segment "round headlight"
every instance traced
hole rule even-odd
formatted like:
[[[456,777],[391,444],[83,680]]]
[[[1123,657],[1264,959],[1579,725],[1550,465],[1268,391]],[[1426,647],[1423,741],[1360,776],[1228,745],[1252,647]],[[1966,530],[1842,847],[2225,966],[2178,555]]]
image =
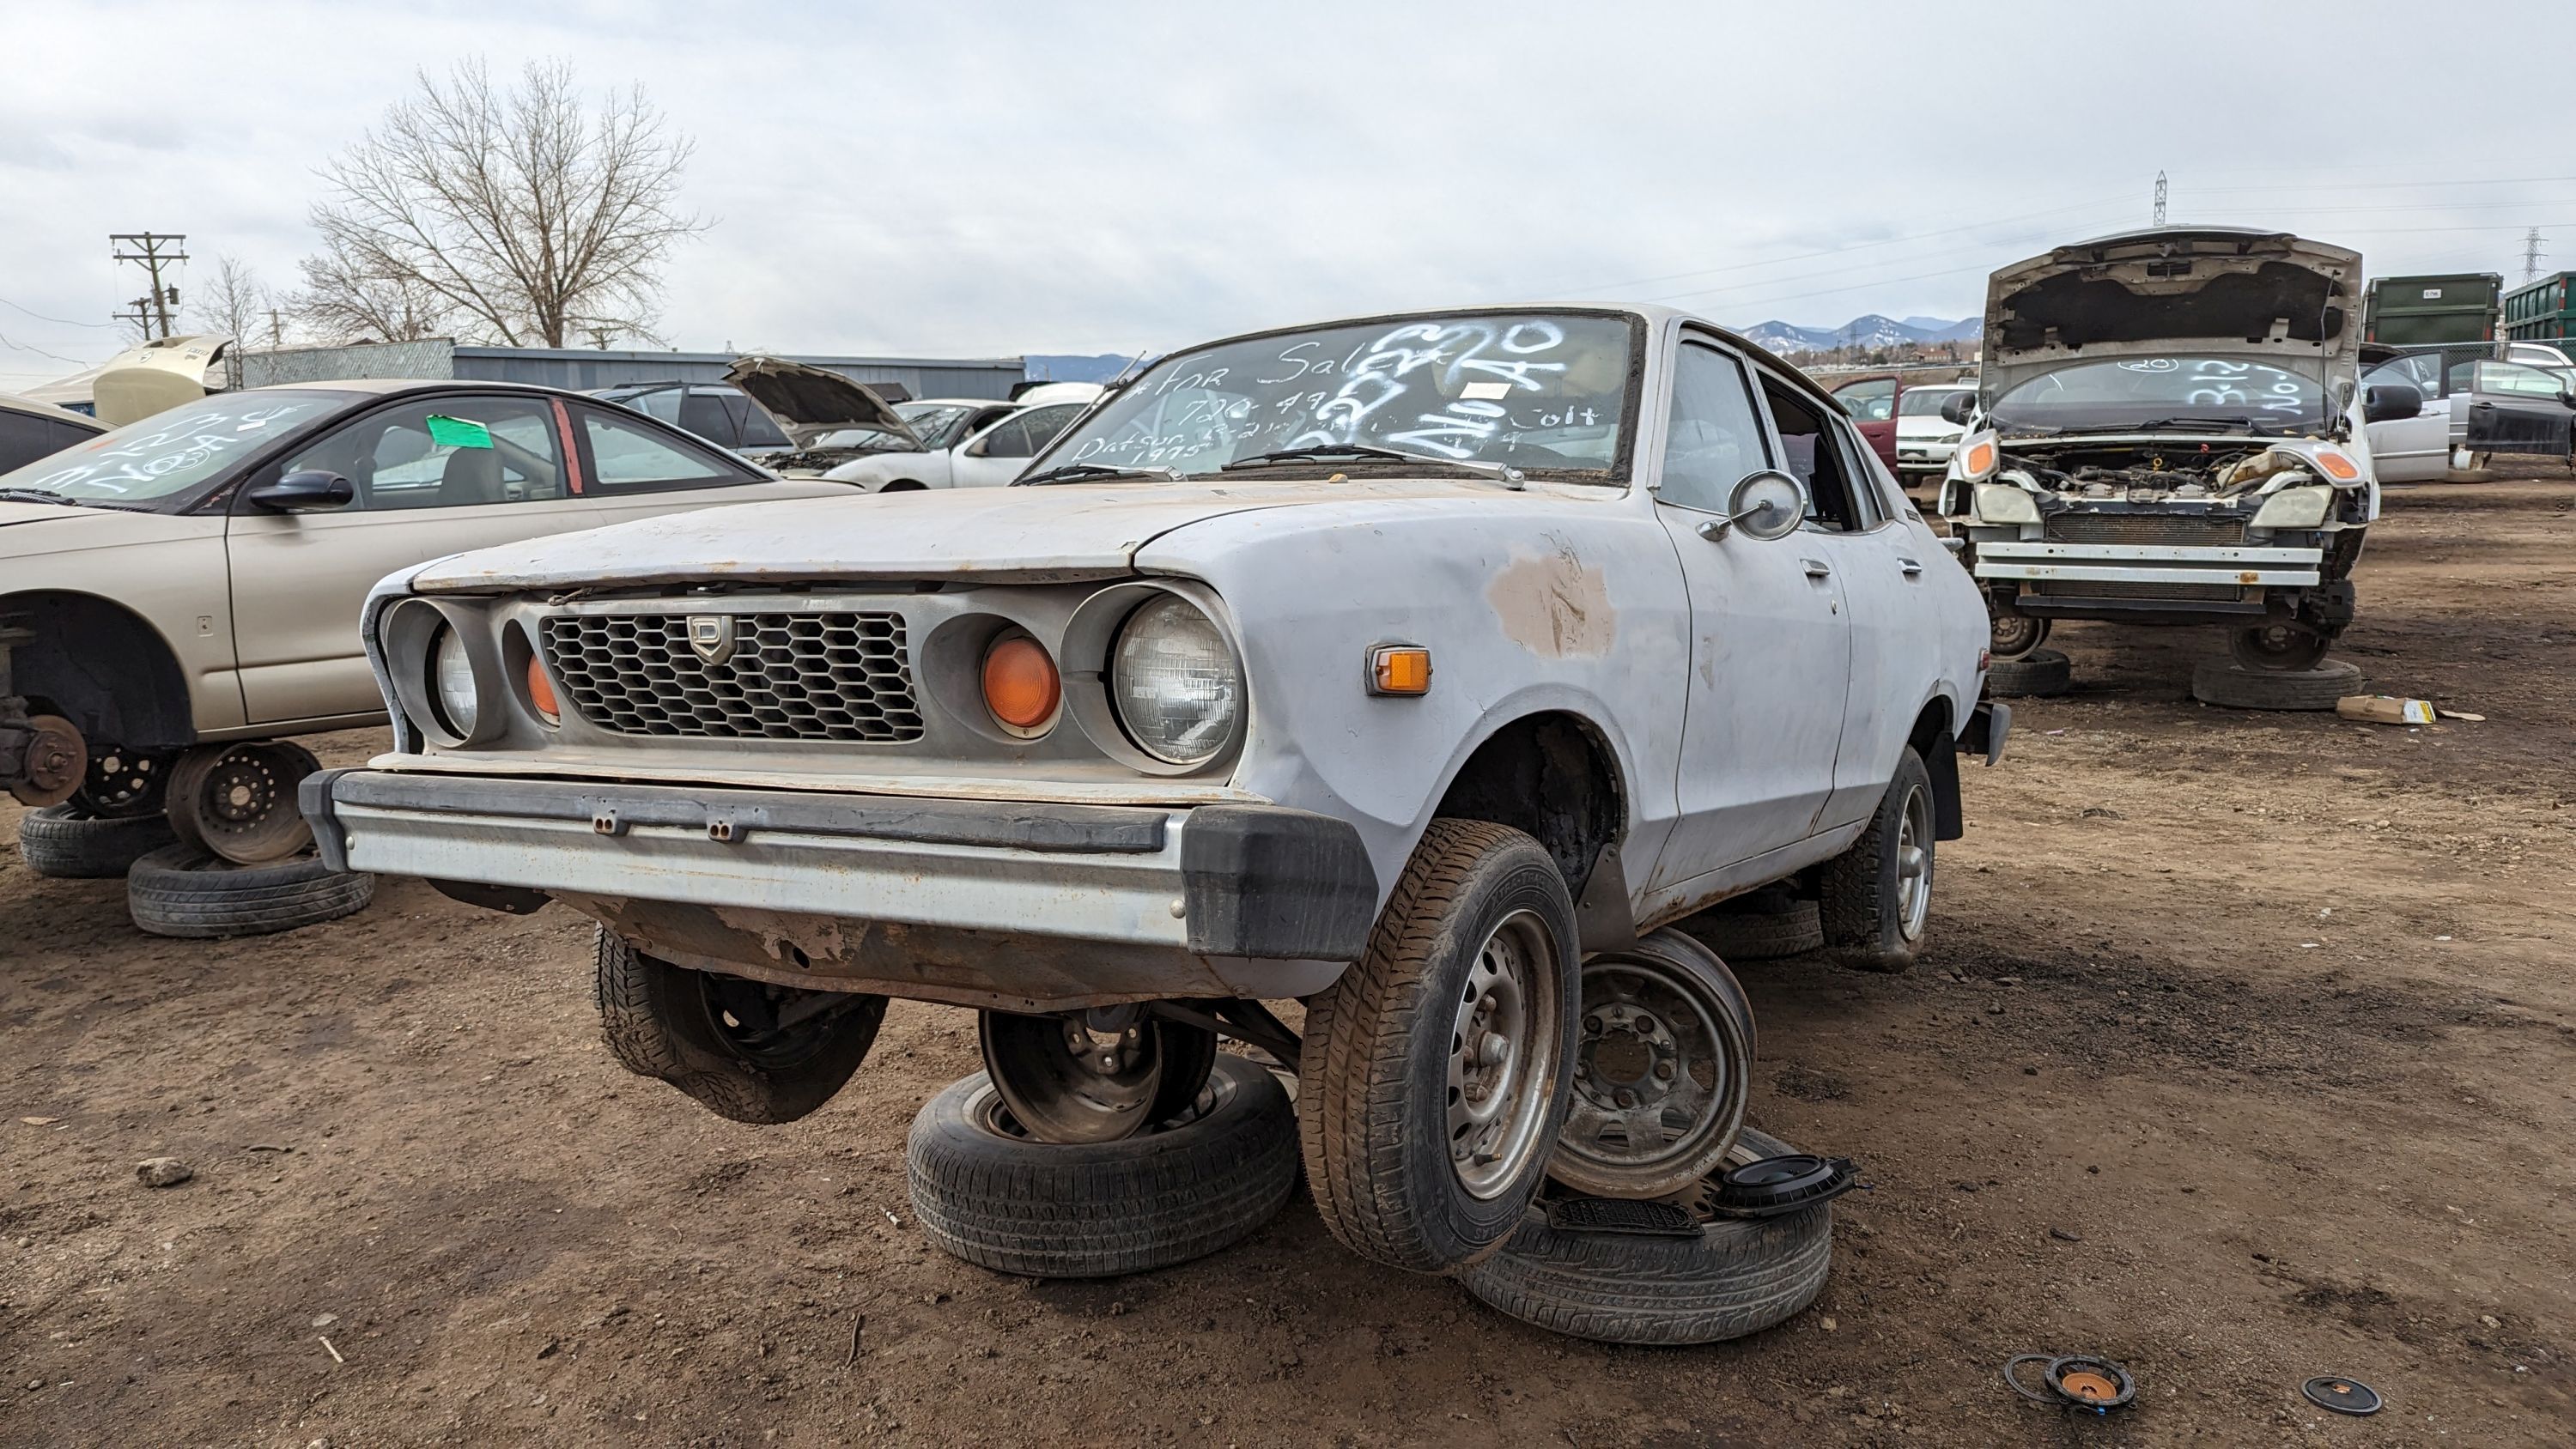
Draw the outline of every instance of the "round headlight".
[[[1219,754],[1232,736],[1240,709],[1241,681],[1230,647],[1213,621],[1185,599],[1169,595],[1138,608],[1122,627],[1112,647],[1110,694],[1119,720],[1136,744],[1154,757],[1176,765],[1197,765]]]
[[[479,711],[471,661],[460,635],[451,627],[440,631],[433,649],[433,674],[437,701],[446,718],[445,722],[458,736],[471,736],[474,732]]]

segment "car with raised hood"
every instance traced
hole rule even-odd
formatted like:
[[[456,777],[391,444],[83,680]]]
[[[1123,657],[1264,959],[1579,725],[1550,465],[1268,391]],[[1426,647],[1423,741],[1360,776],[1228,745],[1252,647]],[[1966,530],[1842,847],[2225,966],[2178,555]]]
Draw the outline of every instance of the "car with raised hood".
[[[740,358],[725,377],[751,397],[793,441],[795,450],[766,460],[789,473],[811,473],[873,493],[1001,485],[1012,482],[1055,437],[1104,392],[1100,384],[1041,383],[1026,387],[1011,399],[938,398],[889,403],[877,388],[824,368],[763,356]]]
[[[859,1066],[889,996],[973,1007],[993,1090],[984,1128],[1064,1146],[1131,1139],[1199,1098],[1222,1029],[1298,1066],[1306,1168],[1332,1230],[1377,1261],[1438,1271],[1496,1251],[1562,1148],[1594,1191],[1654,1197],[1696,1180],[1734,1138],[1728,1083],[1673,1055],[1719,1015],[1716,957],[1678,970],[1677,1020],[1588,994],[1579,961],[1638,948],[1642,933],[1776,881],[1818,898],[1837,947],[1891,969],[1922,950],[1936,841],[1959,835],[1958,751],[1993,755],[2009,718],[1979,701],[1986,624],[1976,591],[1826,393],[1738,336],[1664,308],[1433,311],[1281,329],[1173,352],[1090,408],[1011,488],[907,492],[858,511],[789,503],[490,549],[394,574],[366,607],[369,648],[397,721],[391,754],[306,781],[303,798],[326,856],[354,870],[411,874],[503,910],[562,903],[599,921],[599,1004],[619,1060],[743,1121],[810,1113]],[[1260,1004],[1302,998],[1302,1034]],[[1612,1067],[1622,1041],[1663,1064]]]
[[[385,708],[357,624],[369,587],[390,571],[463,550],[722,504],[852,493],[839,485],[781,479],[662,423],[565,391],[498,383],[353,380],[202,395],[0,474],[0,787],[31,806],[55,807],[42,829],[72,835],[165,811],[178,835],[235,864],[277,859],[307,839],[291,786],[313,758],[288,737],[383,721]]]
[[[2352,570],[2381,503],[2365,425],[2419,414],[2422,397],[2405,384],[2359,385],[2361,256],[2342,247],[2266,230],[2174,226],[2072,244],[1994,272],[1989,282],[1978,390],[1944,406],[1967,430],[1946,471],[1939,503],[1990,606],[1996,657],[2029,655],[2058,618],[2228,627],[2235,659],[2250,670],[2312,669],[2355,616]]]

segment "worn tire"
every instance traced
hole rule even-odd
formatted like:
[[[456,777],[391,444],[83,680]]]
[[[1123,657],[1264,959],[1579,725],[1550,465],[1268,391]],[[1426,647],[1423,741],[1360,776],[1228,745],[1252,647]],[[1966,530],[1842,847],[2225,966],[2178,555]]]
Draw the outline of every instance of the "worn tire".
[[[1548,852],[1523,832],[1486,822],[1442,817],[1425,832],[1379,916],[1362,959],[1307,1002],[1298,1103],[1304,1161],[1320,1216],[1337,1239],[1366,1259],[1419,1272],[1446,1272],[1493,1252],[1512,1232],[1541,1184],[1568,1106],[1580,1001],[1578,937],[1570,893]],[[1452,1167],[1447,1134],[1448,1062],[1457,1010],[1473,959],[1494,927],[1520,909],[1537,913],[1553,936],[1559,960],[1554,1074],[1526,1159],[1490,1198],[1473,1197]]]
[[[1992,697],[2049,697],[2065,694],[2071,687],[2071,667],[2068,657],[2058,650],[2035,648],[2019,658],[1993,660],[1988,668],[1986,690]]]
[[[1682,929],[1709,947],[1724,961],[1779,959],[1818,950],[1826,944],[1818,903],[1811,899],[1797,899],[1785,911],[1711,909],[1682,922]]]
[[[2366,692],[2362,670],[2347,661],[2329,660],[2309,670],[2275,671],[2248,669],[2231,658],[2208,657],[2195,664],[2190,692],[2203,703],[2232,708],[2283,711],[2331,711],[2342,697]]]
[[[88,810],[75,800],[26,812],[19,823],[19,849],[26,866],[39,875],[57,878],[110,878],[123,876],[142,856],[176,842],[166,818],[158,812],[129,817],[102,817]]]
[[[1284,1087],[1268,1070],[1239,1057],[1221,1055],[1209,1079],[1213,1100],[1204,1114],[1113,1142],[1051,1145],[1009,1135],[993,1126],[1000,1096],[981,1071],[952,1085],[924,1104],[906,1141],[907,1178],[914,1210],[926,1237],[954,1257],[1001,1272],[1048,1278],[1096,1278],[1146,1271],[1190,1261],[1238,1242],[1273,1218],[1294,1190],[1299,1154],[1295,1114]]]
[[[720,1116],[750,1125],[773,1125],[800,1119],[818,1109],[844,1086],[873,1045],[888,1002],[884,996],[853,993],[850,1005],[812,1047],[782,1060],[756,1061],[726,1038],[717,1015],[710,975],[644,955],[602,927],[595,932],[595,996],[606,1046],[629,1072],[666,1082]]]
[[[1864,832],[1846,851],[1824,864],[1820,880],[1820,917],[1827,945],[1848,965],[1892,973],[1910,970],[1920,952],[1929,921],[1910,922],[1902,901],[1900,852],[1905,810],[1911,794],[1919,793],[1925,811],[1916,833],[1923,858],[1922,887],[1927,896],[1935,879],[1933,825],[1937,818],[1929,772],[1918,754],[1909,746],[1902,751],[1894,777]]]
[[[1808,1307],[1824,1289],[1831,1267],[1831,1206],[1764,1220],[1707,1222],[1696,1239],[1557,1230],[1535,1204],[1501,1252],[1461,1275],[1471,1295],[1500,1313],[1551,1331],[1602,1342],[1662,1345],[1699,1344],[1740,1337],[1778,1325]],[[1731,1166],[1795,1151],[1788,1144],[1746,1127],[1726,1158]]]
[[[356,913],[372,900],[373,875],[337,872],[310,856],[254,866],[237,865],[185,844],[171,844],[138,857],[127,873],[129,914],[139,930],[164,937],[210,939],[275,933],[321,923]]]

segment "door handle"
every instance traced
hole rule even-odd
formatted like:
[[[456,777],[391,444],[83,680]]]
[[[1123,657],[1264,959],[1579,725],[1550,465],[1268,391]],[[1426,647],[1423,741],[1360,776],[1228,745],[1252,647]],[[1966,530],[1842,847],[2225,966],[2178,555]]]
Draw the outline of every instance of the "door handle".
[[[1831,573],[1830,566],[1823,560],[1812,558],[1803,558],[1802,562],[1806,575],[1814,579],[1821,579],[1829,577]]]
[[[1923,566],[1920,561],[1911,557],[1900,557],[1899,561],[1902,573],[1908,577],[1919,577],[1923,571]]]

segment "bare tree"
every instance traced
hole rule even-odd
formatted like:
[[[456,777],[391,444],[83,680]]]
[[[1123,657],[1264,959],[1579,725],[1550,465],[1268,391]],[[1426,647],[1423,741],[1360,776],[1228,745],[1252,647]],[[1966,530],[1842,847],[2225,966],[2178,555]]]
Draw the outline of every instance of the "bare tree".
[[[662,265],[673,245],[705,225],[674,205],[692,143],[669,132],[639,86],[586,107],[564,62],[531,62],[513,90],[498,91],[481,61],[459,63],[444,86],[422,72],[419,95],[391,106],[380,125],[322,173],[332,192],[311,211],[325,251],[304,263],[309,306],[385,324],[436,317],[506,345],[565,346],[568,338],[650,334]],[[403,304],[387,313],[389,295]]]
[[[374,272],[337,241],[330,241],[322,253],[299,261],[305,287],[289,298],[289,309],[301,325],[325,340],[343,343],[363,341],[407,342],[448,333],[459,309],[420,278]]]

